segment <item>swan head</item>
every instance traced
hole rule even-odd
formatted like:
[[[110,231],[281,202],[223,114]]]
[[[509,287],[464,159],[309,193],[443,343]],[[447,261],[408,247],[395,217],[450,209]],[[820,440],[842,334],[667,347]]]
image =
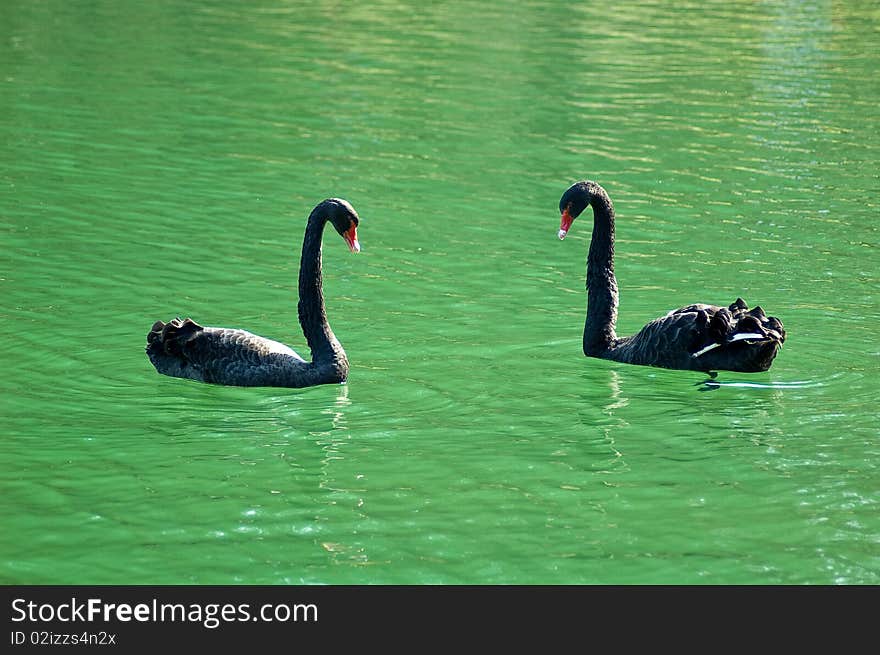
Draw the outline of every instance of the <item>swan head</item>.
[[[360,221],[357,213],[349,202],[340,198],[330,198],[323,201],[317,208],[321,213],[333,226],[346,242],[352,252],[359,253],[361,249],[357,235],[357,227]]]
[[[559,208],[561,216],[561,221],[558,236],[560,240],[564,239],[573,222],[590,204],[593,198],[593,187],[598,186],[594,182],[582,181],[574,184],[567,189],[563,194],[559,203]]]

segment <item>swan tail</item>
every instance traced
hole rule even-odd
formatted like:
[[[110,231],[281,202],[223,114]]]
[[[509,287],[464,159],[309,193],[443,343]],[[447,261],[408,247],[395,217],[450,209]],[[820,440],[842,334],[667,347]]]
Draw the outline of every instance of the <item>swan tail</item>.
[[[766,315],[760,305],[750,310],[743,298],[738,298],[727,307],[695,306],[688,308],[697,311],[695,337],[690,357],[699,368],[734,370],[749,372],[765,371],[769,368],[779,349],[785,341],[785,331],[779,318]]]
[[[205,328],[188,318],[182,320],[178,317],[166,323],[156,320],[147,336],[147,351],[177,357],[182,356],[186,344]]]
[[[190,350],[188,346],[205,330],[202,326],[187,318],[182,320],[178,317],[166,323],[162,321],[156,321],[148,332],[146,350],[149,359],[159,373],[172,376],[203,379],[204,373],[190,361]]]

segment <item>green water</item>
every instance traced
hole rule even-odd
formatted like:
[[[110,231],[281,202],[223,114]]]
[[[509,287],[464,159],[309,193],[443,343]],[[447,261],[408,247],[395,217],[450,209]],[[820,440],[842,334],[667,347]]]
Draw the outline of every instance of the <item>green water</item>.
[[[189,2],[82,2],[6,0],[0,4],[0,427],[0,581],[7,583],[616,583],[880,584],[880,421],[878,165],[880,158],[880,8],[872,2],[409,3]],[[768,374],[723,374],[713,389],[697,374],[587,360],[580,352],[589,219],[578,220],[565,243],[557,241],[559,195],[571,182],[585,177],[605,185],[618,211],[619,334],[628,334],[670,309],[694,302],[728,303],[740,296],[784,320],[789,339]],[[296,319],[296,273],[305,217],[328,195],[346,197],[360,212],[362,253],[354,257],[333,234],[325,240],[325,285],[330,321],[353,363],[348,385],[295,390],[218,387],[157,375],[143,353],[152,321],[187,315],[204,324],[245,328],[306,350]]]

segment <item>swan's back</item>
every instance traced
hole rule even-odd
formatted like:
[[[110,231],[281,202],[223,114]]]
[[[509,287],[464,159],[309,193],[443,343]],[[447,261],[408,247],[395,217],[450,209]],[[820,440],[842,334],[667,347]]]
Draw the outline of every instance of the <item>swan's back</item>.
[[[177,317],[166,323],[158,320],[147,335],[147,355],[159,373],[175,377],[187,378],[210,383],[241,386],[278,386],[299,387],[313,385],[317,367],[305,361],[289,347],[279,342],[256,335],[245,330],[201,326],[188,318],[182,321]]]
[[[606,356],[617,361],[676,369],[708,371],[727,370],[741,372],[760,372],[768,370],[785,339],[785,331],[780,320],[771,316],[766,316],[760,306],[750,310],[743,299],[739,298],[727,308],[699,303],[675,310],[649,323],[636,335],[618,340]]]

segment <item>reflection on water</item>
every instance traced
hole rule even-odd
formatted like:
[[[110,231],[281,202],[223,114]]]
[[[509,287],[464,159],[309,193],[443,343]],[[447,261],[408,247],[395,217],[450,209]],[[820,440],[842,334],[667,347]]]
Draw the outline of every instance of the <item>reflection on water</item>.
[[[629,405],[629,399],[621,394],[620,383],[620,377],[617,371],[612,370],[608,372],[609,376],[609,385],[611,392],[610,402],[605,405],[605,411],[609,418],[617,421],[619,427],[624,428],[629,426],[623,418],[614,418],[617,413],[616,411],[624,408]],[[625,461],[622,454],[615,445],[614,430],[611,426],[603,426],[604,436],[608,446],[618,460],[614,463],[625,467]]]

